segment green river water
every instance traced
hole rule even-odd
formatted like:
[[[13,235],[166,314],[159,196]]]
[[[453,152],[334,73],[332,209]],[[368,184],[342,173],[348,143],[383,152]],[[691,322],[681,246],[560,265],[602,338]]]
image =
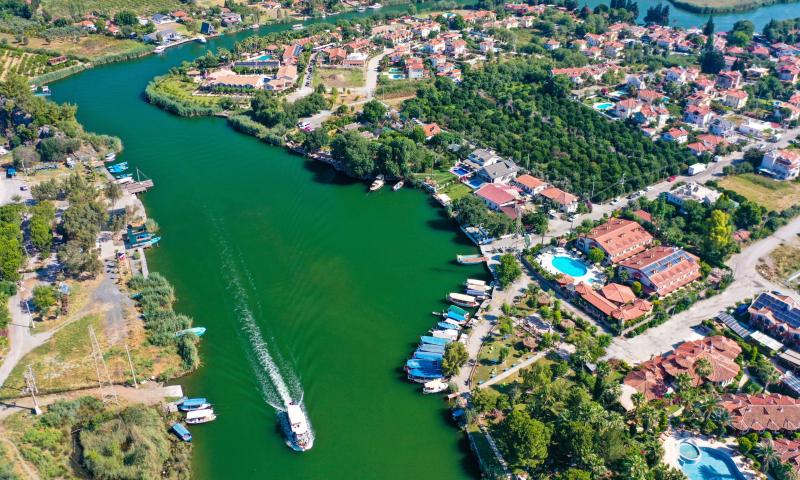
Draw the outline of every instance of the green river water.
[[[422,397],[418,386],[406,382],[400,369],[418,339],[436,322],[430,311],[444,308],[443,298],[467,277],[484,274],[481,268],[456,265],[455,255],[476,251],[450,220],[423,193],[409,189],[368,194],[364,183],[354,182],[330,169],[233,131],[221,118],[186,119],[167,114],[141,100],[147,81],[208,48],[228,46],[248,33],[172,49],[163,55],[97,68],[53,85],[53,99],[79,105],[79,119],[88,130],[120,136],[126,149],[119,157],[154,178],[157,187],[143,197],[149,214],[159,222],[164,239],[161,247],[147,253],[151,270],[162,272],[174,283],[179,300],[176,310],[194,317],[195,325],[209,327],[201,343],[202,369],[179,382],[187,395],[209,397],[219,416],[215,423],[194,427],[194,469],[196,478],[352,479],[475,478],[478,470],[465,439],[451,424],[441,396]],[[303,454],[289,450],[277,422],[274,405],[281,405],[284,382],[287,396],[304,401],[316,435],[315,448]]]
[[[477,478],[478,470],[464,437],[450,424],[442,397],[422,397],[417,386],[406,383],[400,368],[420,336],[435,323],[431,311],[444,308],[443,296],[469,277],[483,274],[482,268],[455,265],[455,254],[474,252],[474,248],[425,194],[408,189],[367,194],[365,184],[352,181],[323,165],[315,164],[232,131],[221,118],[184,119],[163,112],[141,99],[146,82],[209,48],[228,47],[253,31],[210,40],[207,45],[189,44],[143,59],[95,68],[53,85],[53,101],[77,103],[79,119],[88,130],[121,137],[126,150],[119,156],[154,179],[157,187],[143,197],[150,216],[159,222],[164,239],[162,246],[148,254],[151,270],[162,272],[174,283],[179,299],[177,310],[195,317],[195,325],[209,327],[201,343],[202,369],[180,381],[188,395],[210,397],[220,418],[215,423],[194,427],[194,477],[204,479],[272,478],[277,479],[445,479]],[[302,455],[291,451],[284,443],[273,406],[282,404],[282,396],[304,400],[316,435],[315,447]],[[766,8],[758,12],[723,16],[717,25],[748,17],[763,25],[762,11],[772,11],[778,19],[799,16],[797,3]],[[677,16],[682,26],[702,25],[705,16],[681,13]],[[263,33],[287,26],[261,28]],[[642,1],[642,10],[655,1]]]

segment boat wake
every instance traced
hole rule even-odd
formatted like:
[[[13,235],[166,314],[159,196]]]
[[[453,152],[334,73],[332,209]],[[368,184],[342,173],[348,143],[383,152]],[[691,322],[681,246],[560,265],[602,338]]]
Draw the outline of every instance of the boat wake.
[[[277,352],[271,351],[250,307],[251,301],[247,287],[255,292],[256,288],[252,277],[240,255],[236,259],[226,241],[220,239],[219,243],[225,280],[234,301],[234,305],[250,348],[248,358],[260,385],[262,394],[266,402],[277,411],[281,426],[287,438],[292,439],[292,434],[286,413],[288,406],[293,403],[299,405],[305,413],[302,386],[296,374]],[[257,311],[263,311],[257,299],[253,302]],[[287,445],[297,450],[297,446],[288,440]],[[313,430],[308,423],[312,442],[313,440]],[[243,285],[243,278],[247,285]]]

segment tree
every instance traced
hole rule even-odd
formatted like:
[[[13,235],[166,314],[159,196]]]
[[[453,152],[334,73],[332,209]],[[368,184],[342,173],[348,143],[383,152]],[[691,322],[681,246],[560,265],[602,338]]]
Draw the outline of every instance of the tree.
[[[364,104],[361,114],[359,116],[359,120],[364,123],[375,124],[384,119],[387,111],[386,107],[380,102],[376,100],[372,100]]]
[[[548,229],[548,218],[546,214],[542,212],[537,211],[535,212],[527,212],[523,215],[522,220],[523,224],[530,228],[535,233],[538,235],[542,235],[546,233]]]
[[[505,254],[500,257],[500,262],[497,268],[497,275],[501,288],[505,288],[516,280],[522,273],[521,267],[513,254]]]
[[[710,361],[706,358],[700,358],[695,362],[694,367],[695,371],[699,376],[703,378],[707,378],[713,371],[713,367]]]
[[[716,74],[723,70],[725,66],[725,60],[722,53],[712,48],[713,49],[707,49],[701,54],[699,60],[702,73]]]
[[[38,285],[33,289],[32,296],[32,302],[35,307],[40,313],[43,318],[48,314],[50,309],[57,303],[57,291],[54,285]]]
[[[114,17],[114,22],[119,25],[130,26],[137,25],[138,21],[136,14],[128,10],[122,10],[117,13]]]
[[[445,376],[449,377],[457,374],[460,369],[467,361],[469,357],[467,350],[463,343],[459,342],[451,342],[446,346],[442,361],[442,371]]]
[[[38,251],[41,252],[43,257],[49,255],[53,239],[52,224],[55,218],[55,209],[52,203],[48,201],[44,201],[39,203],[30,210],[32,214],[29,223],[29,232],[31,242]]]
[[[713,20],[713,15],[709,17],[709,18],[703,29],[703,34],[707,36],[711,36],[713,35],[715,30],[715,26]]]
[[[531,417],[525,410],[515,409],[505,418],[500,427],[500,440],[508,453],[508,459],[514,464],[523,466],[527,468],[534,468],[543,463],[548,454],[547,448],[550,441],[551,433],[543,423]]]
[[[321,148],[329,144],[330,139],[326,128],[317,128],[306,135],[302,145],[307,152],[316,152]]]
[[[504,346],[500,348],[499,353],[499,362],[502,364],[508,357],[510,353],[510,349],[509,347],[504,345]]]
[[[738,228],[746,229],[760,224],[764,213],[764,208],[754,202],[746,200],[741,202],[738,209],[737,208],[734,214],[734,222]]]
[[[704,243],[704,250],[706,255],[710,260],[718,262],[722,260],[727,253],[732,244],[733,228],[731,222],[730,215],[720,210],[713,210],[710,215],[708,225],[708,233]]]
[[[473,408],[480,413],[486,413],[496,408],[499,395],[497,391],[491,388],[478,388],[471,392],[470,400]]]
[[[106,184],[104,192],[107,199],[111,202],[112,206],[121,198],[123,193],[122,188],[118,183],[114,182],[110,182]]]
[[[587,254],[590,261],[595,264],[600,264],[605,258],[605,254],[603,250],[597,247],[592,247]]]
[[[774,444],[772,439],[766,438],[760,442],[756,448],[756,453],[761,463],[761,468],[764,473],[769,473],[776,469],[780,464],[780,457],[774,448]]]

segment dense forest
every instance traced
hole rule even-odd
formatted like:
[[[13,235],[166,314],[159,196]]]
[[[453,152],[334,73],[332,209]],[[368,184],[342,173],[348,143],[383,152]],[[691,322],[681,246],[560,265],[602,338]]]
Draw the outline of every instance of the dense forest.
[[[527,59],[486,65],[484,69],[470,71],[460,86],[446,79],[439,79],[433,84],[420,87],[415,98],[404,103],[404,112],[409,116],[431,121],[463,134],[474,142],[491,147],[560,187],[594,201],[600,201],[624,192],[638,189],[679,171],[692,161],[690,153],[676,144],[651,141],[633,127],[621,122],[612,122],[586,107],[568,98],[568,86],[560,79],[551,77],[547,67]]]

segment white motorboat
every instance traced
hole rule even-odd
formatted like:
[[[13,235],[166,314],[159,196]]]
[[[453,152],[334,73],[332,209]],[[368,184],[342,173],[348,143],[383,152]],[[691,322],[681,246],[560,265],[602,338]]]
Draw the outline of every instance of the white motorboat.
[[[291,431],[291,437],[288,442],[289,446],[298,451],[306,451],[312,448],[314,439],[305,413],[300,405],[295,403],[290,403],[287,407],[286,413]]]
[[[479,303],[474,296],[457,293],[448,293],[448,301],[460,306],[467,307],[478,307]]]
[[[372,183],[369,188],[370,191],[376,191],[381,188],[385,185],[385,180],[383,175],[378,175]]]
[[[423,384],[423,393],[428,394],[439,393],[448,389],[448,384],[441,379],[436,379],[431,381],[430,381]]]
[[[376,10],[382,8],[382,5],[380,3],[376,3],[374,4],[369,6],[368,8]]]
[[[295,30],[301,30],[305,27],[304,26],[303,24],[294,24],[293,26],[292,24],[292,29]]]
[[[404,185],[404,180],[403,182],[402,180],[398,182],[392,187],[393,191],[397,191],[403,187]]]
[[[216,419],[216,416],[212,408],[193,410],[186,412],[186,424],[198,424],[207,423],[212,421]]]

